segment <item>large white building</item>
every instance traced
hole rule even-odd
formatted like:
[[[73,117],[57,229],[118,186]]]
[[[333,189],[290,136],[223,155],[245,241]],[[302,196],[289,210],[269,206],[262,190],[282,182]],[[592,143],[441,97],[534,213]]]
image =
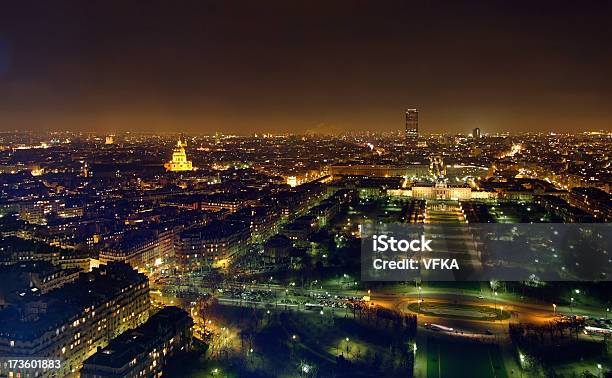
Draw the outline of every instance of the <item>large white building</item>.
[[[438,183],[434,185],[416,185],[409,189],[391,189],[387,190],[387,195],[392,196],[405,197],[409,197],[417,199],[434,200],[460,200],[483,199],[487,199],[496,197],[496,193],[481,191],[474,191],[468,186],[452,186],[445,183]]]
[[[174,149],[173,148],[172,160],[164,164],[165,169],[168,171],[189,171],[193,170],[192,161],[187,160],[185,149],[185,144],[179,139]]]

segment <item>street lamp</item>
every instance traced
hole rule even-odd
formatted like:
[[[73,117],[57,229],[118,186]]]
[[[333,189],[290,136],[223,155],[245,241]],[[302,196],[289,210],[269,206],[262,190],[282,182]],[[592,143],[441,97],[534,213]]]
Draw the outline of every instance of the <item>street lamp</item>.
[[[496,310],[497,306],[497,300],[498,292],[496,291],[494,291],[494,307]]]
[[[556,309],[557,305],[553,303],[552,305],[553,309],[553,314],[556,314]]]

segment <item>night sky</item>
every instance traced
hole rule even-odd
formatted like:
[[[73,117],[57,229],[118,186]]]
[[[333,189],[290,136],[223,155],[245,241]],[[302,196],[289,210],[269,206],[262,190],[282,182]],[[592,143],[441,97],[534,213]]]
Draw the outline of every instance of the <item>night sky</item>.
[[[403,129],[403,110],[419,107],[421,132],[467,132],[478,126],[485,132],[538,130],[547,131],[612,130],[612,2],[600,1],[338,1],[212,1],[74,1],[0,1],[0,130],[27,129],[79,130],[104,132],[137,131],[163,131],[249,133],[265,131],[302,133],[308,131],[337,132],[352,130],[390,131]]]

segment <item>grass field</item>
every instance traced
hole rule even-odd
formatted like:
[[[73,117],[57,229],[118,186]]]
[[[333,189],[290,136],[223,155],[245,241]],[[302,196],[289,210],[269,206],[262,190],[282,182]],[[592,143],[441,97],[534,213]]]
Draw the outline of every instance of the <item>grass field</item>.
[[[457,378],[486,378],[490,377],[499,378],[507,378],[508,374],[505,370],[498,346],[484,344],[449,341],[450,340],[437,340],[433,338],[429,338],[427,348],[427,378],[434,378],[452,377]]]

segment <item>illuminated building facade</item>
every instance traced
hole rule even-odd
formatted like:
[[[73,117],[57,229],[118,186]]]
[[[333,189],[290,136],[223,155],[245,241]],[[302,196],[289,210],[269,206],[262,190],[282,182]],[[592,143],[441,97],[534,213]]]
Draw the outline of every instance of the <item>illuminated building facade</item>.
[[[143,323],[148,319],[150,305],[148,280],[146,276],[135,271],[126,264],[116,263],[100,267],[92,272],[84,273],[74,282],[39,296],[28,293],[18,296],[0,311],[0,356],[43,357],[62,359],[61,369],[46,371],[38,377],[62,377],[77,373],[83,362],[100,348],[105,347],[109,341],[126,331]],[[17,376],[14,372],[2,371],[0,375]]]
[[[236,255],[242,254],[247,248],[247,242],[250,237],[249,227],[243,223],[223,221],[215,221],[203,227],[197,227],[181,232],[175,242],[175,253],[178,261],[186,270],[195,269],[203,265],[208,266],[218,264],[223,264],[223,262],[231,259]]]
[[[175,172],[180,171],[189,171],[193,170],[192,161],[187,160],[187,156],[185,150],[185,146],[183,142],[179,139],[174,149],[173,148],[172,160],[164,164],[165,170]]]
[[[449,186],[444,183],[436,183],[436,186],[416,186],[412,187],[412,197],[416,199],[445,200],[470,200],[472,197],[472,192],[470,187],[465,186]]]
[[[171,306],[162,309],[154,315],[145,323],[137,328],[126,332],[110,342],[108,346],[97,352],[85,361],[83,368],[80,373],[81,378],[115,378],[161,377],[165,366],[169,359],[180,353],[186,353],[192,349],[192,331],[193,321],[187,312],[177,307]]]
[[[104,264],[111,261],[123,261],[135,268],[140,268],[151,267],[169,259],[174,253],[174,233],[172,229],[167,229],[154,232],[143,232],[136,234],[127,235],[121,243],[118,243],[110,248],[100,251],[100,262]]]
[[[222,194],[220,195],[212,195],[208,197],[203,199],[200,204],[200,209],[208,211],[213,211],[211,212],[226,210],[231,213],[235,212],[249,204],[245,202]]]

